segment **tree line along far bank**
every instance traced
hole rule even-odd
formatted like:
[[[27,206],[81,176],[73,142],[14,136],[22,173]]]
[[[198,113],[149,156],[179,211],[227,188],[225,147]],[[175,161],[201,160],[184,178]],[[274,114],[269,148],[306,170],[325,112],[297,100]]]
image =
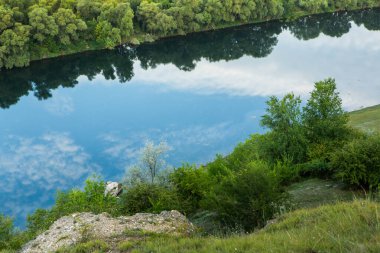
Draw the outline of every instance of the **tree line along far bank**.
[[[129,43],[138,44],[139,42],[150,41],[160,37],[178,35],[239,24],[277,19],[290,19],[301,15],[342,10],[346,10],[378,7],[380,2],[372,0],[224,0],[82,0],[0,0],[0,69],[27,66],[31,60],[40,59],[92,49],[112,48],[123,43]]]

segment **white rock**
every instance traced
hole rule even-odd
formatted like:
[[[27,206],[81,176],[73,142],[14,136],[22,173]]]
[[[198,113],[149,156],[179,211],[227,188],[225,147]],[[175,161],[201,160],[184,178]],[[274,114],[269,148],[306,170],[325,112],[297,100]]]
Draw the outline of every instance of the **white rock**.
[[[122,192],[122,184],[115,182],[107,182],[104,195],[108,195],[116,197],[120,195]]]

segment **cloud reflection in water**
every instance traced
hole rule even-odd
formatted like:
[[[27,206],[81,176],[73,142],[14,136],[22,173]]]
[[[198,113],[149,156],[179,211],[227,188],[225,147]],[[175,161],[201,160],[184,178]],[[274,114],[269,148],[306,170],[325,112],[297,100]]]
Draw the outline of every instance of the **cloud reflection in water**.
[[[0,201],[2,205],[0,212],[10,213],[13,216],[24,217],[29,213],[36,208],[48,205],[52,200],[57,189],[67,189],[71,187],[81,185],[84,178],[93,172],[98,171],[98,167],[90,162],[91,156],[86,153],[84,149],[73,141],[67,133],[47,133],[40,137],[36,138],[27,138],[16,136],[7,136],[0,147],[0,189]]]

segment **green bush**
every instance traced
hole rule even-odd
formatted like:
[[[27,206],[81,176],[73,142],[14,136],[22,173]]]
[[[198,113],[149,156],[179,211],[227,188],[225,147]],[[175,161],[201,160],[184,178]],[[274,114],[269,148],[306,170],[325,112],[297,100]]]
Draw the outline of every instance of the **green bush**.
[[[141,183],[128,189],[126,193],[122,194],[120,198],[120,205],[121,213],[124,214],[129,215],[142,212],[149,212],[158,213],[165,210],[174,210],[179,208],[179,202],[176,193],[171,189],[169,189],[163,186],[153,184]]]
[[[250,231],[257,227],[265,225],[266,221],[274,216],[282,202],[283,198],[278,182],[273,172],[268,165],[262,162],[252,162],[236,173],[226,178],[220,183],[214,186],[212,190],[207,197],[202,203],[206,210],[215,211],[218,215],[221,222],[228,227],[241,227],[246,231]]]
[[[331,165],[337,172],[337,176],[346,182],[353,185],[372,188],[374,187],[378,187],[380,183],[380,135],[373,135],[364,138],[356,139],[348,143],[332,155],[332,160]]]
[[[11,248],[10,247],[10,242],[12,238],[14,235],[14,230],[13,221],[11,218],[0,215],[0,250],[7,249]]]
[[[16,250],[20,249],[23,244],[30,240],[30,237],[28,233],[17,230],[14,226],[13,221],[11,218],[0,214],[0,252],[16,252]]]
[[[54,207],[54,211],[61,214],[68,214],[76,212],[92,212],[96,214],[98,213],[105,212],[109,213],[113,215],[118,215],[117,199],[109,195],[105,196],[104,194],[106,185],[104,181],[100,180],[100,178],[95,177],[90,179],[86,180],[84,191],[74,189],[68,192],[58,192],[56,203]]]
[[[225,158],[227,165],[231,170],[236,171],[238,170],[246,164],[256,160],[260,160],[260,151],[262,144],[262,135],[258,134],[252,134],[251,137],[244,142],[240,143],[234,148],[233,152],[225,157]]]
[[[179,168],[178,168],[170,174],[170,182],[173,186],[179,199],[180,206],[178,210],[186,214],[194,214],[200,207],[200,201],[204,198],[205,194],[208,190],[211,181],[204,167],[199,168],[186,164]]]
[[[312,177],[322,178],[324,179],[331,178],[333,174],[330,163],[325,160],[321,159],[314,159],[312,160],[307,162],[303,164],[299,165],[299,174],[300,176],[305,178]]]
[[[286,186],[298,180],[300,176],[299,167],[300,166],[293,165],[291,160],[287,160],[285,159],[282,161],[277,161],[277,162],[273,167],[273,171],[280,185]]]
[[[73,189],[67,192],[58,192],[55,205],[49,210],[40,209],[36,210],[33,214],[28,216],[27,223],[28,231],[34,234],[37,234],[49,228],[49,227],[53,222],[62,217],[77,212],[91,212],[96,214],[104,212],[110,213],[112,215],[118,215],[119,211],[117,200],[115,197],[104,195],[105,187],[105,182],[96,177],[86,180],[84,191],[77,189]]]

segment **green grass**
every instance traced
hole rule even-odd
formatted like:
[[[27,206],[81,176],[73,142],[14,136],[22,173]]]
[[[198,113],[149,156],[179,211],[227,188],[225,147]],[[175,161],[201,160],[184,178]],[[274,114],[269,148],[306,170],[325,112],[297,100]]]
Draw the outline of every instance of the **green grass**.
[[[380,204],[369,200],[357,200],[350,202],[345,202],[308,209],[301,209],[287,214],[281,217],[273,224],[257,232],[248,235],[236,235],[224,238],[216,237],[201,237],[197,236],[191,237],[157,236],[143,238],[132,241],[126,237],[124,242],[120,241],[115,247],[107,248],[106,242],[94,241],[81,244],[61,252],[85,253],[89,252],[119,252],[142,253],[235,253],[268,252],[279,253],[286,252],[303,253],[326,252],[380,252]]]
[[[118,249],[122,252],[126,252],[130,250],[135,246],[135,242],[131,241],[125,241],[123,242],[118,245]]]
[[[292,202],[296,208],[306,208],[315,207],[326,204],[331,204],[336,203],[342,201],[351,201],[358,198],[365,198],[365,193],[361,191],[348,189],[344,183],[331,180],[325,180],[314,178],[297,183],[295,183],[288,187],[287,191],[288,191],[291,197]]]
[[[368,201],[355,201],[350,203],[341,203],[333,205],[328,205],[312,209],[304,209],[289,213],[278,220],[278,222],[258,232],[248,235],[234,236],[227,238],[205,237],[184,238],[182,237],[167,237],[155,238],[146,241],[136,246],[132,251],[134,253],[173,253],[177,252],[186,253],[226,253],[237,252],[241,253],[250,252],[298,252],[302,253],[323,252],[380,252],[380,204]]]
[[[370,107],[366,108],[356,111],[350,113],[350,125],[365,131],[369,131],[380,132],[380,105]]]
[[[80,243],[72,247],[64,248],[57,251],[56,253],[99,253],[108,252],[109,248],[110,248],[108,244],[106,242],[99,240],[91,240],[91,241]]]

